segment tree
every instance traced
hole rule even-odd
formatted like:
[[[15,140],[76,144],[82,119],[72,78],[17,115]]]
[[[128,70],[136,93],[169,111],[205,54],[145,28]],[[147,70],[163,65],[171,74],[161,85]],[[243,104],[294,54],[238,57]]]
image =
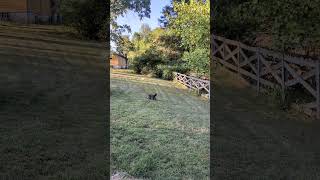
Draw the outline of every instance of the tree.
[[[138,14],[140,18],[149,17],[150,11],[150,0],[111,0],[110,9],[109,8],[109,1],[105,0],[62,0],[61,3],[61,12],[64,18],[64,21],[66,25],[73,27],[83,36],[92,39],[102,39],[109,38],[108,29],[111,24],[111,29],[110,36],[111,40],[116,41],[117,38],[121,37],[121,34],[126,31],[130,32],[130,28],[127,24],[121,25],[117,24],[116,19],[120,16],[125,14],[129,10],[133,11]],[[110,23],[108,21],[110,16]]]
[[[182,44],[185,48],[192,49],[199,46],[204,46],[208,48],[210,43],[210,4],[208,0],[205,4],[204,2],[195,0],[191,0],[188,4],[183,1],[181,2],[174,2],[174,9],[178,16],[170,18],[169,28],[172,33],[181,37],[182,41]]]
[[[214,20],[213,25],[215,33],[233,39],[239,38],[239,40],[254,46],[255,41],[260,34],[263,34],[271,37],[272,43],[271,49],[272,48],[286,52],[295,52],[303,50],[305,55],[312,56],[320,55],[320,53],[315,51],[320,47],[320,15],[319,11],[320,5],[320,0],[258,0],[227,0],[225,1],[216,1],[213,6],[214,16]]]
[[[110,35],[111,41],[112,41],[116,42],[118,38],[120,38],[122,33],[126,31],[131,32],[131,30],[129,26],[125,24],[123,25],[119,25],[116,21],[116,19],[120,16],[124,15],[126,12],[130,10],[136,13],[137,13],[140,18],[141,19],[145,17],[150,17],[150,11],[151,13],[150,4],[150,0],[111,0],[110,11],[111,9],[111,15],[110,20],[111,30]]]
[[[84,37],[97,40],[100,39],[105,39],[107,35],[107,32],[108,6],[107,2],[104,0],[65,0],[61,2],[61,11],[64,18],[64,23],[69,26],[73,27]]]
[[[143,23],[140,28],[140,34],[144,39],[148,37],[151,31],[151,29],[149,25],[144,23]]]
[[[130,41],[129,36],[122,36],[119,40],[116,45],[117,45],[116,49],[117,53],[122,54],[120,55],[126,56],[129,52],[134,50],[134,47],[132,42]]]
[[[171,17],[171,18],[176,16],[177,15],[175,11],[174,10],[173,6],[173,2],[181,2],[181,0],[171,0],[171,4],[170,5],[166,5],[162,10],[161,14],[162,14],[158,20],[161,26],[161,27],[166,28],[168,26],[169,22],[169,17]],[[184,1],[187,3],[189,3],[189,0]]]
[[[209,56],[210,48],[210,1],[204,1],[190,0],[187,4],[185,1],[179,2],[174,2],[173,5],[176,16],[172,17],[169,17],[169,23],[168,25],[170,33],[181,38],[181,46],[188,51],[184,53],[183,58],[193,69],[196,73],[203,74],[208,74],[209,70],[209,64],[210,60]],[[200,55],[200,52],[206,52],[199,58],[195,55]]]

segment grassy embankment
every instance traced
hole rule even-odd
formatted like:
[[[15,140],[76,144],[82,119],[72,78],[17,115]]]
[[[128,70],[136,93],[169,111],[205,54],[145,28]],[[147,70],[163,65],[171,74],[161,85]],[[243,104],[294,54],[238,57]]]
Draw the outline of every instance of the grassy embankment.
[[[273,100],[261,94],[257,94],[255,89],[250,87],[243,81],[234,75],[222,69],[215,69],[215,73],[212,87],[214,87],[214,96],[211,109],[214,115],[212,118],[215,125],[214,141],[213,150],[215,179],[290,179],[294,180],[305,179],[319,179],[320,161],[319,157],[320,147],[318,141],[320,134],[320,124],[316,121],[312,121],[300,113],[293,110],[287,112],[274,105]]]
[[[60,26],[29,25],[31,26],[0,23],[0,136],[0,179],[23,179],[27,180],[42,179],[106,179],[106,160],[107,155],[106,148],[106,103],[105,99],[106,79],[105,67],[106,53],[105,48],[102,43],[84,41],[76,39],[71,32]]]

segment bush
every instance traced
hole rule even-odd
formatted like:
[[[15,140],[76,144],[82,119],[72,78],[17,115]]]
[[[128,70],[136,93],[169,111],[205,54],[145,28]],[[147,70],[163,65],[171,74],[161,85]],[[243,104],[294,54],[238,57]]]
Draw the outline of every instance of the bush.
[[[201,75],[207,75],[209,74],[210,54],[210,49],[202,48],[197,48],[190,52],[185,52],[183,56],[183,58],[187,63],[190,68],[198,74]]]
[[[146,67],[142,67],[141,74],[142,74],[146,75],[150,73],[149,68],[145,66]]]
[[[143,73],[144,74],[153,73],[151,72],[156,71],[157,65],[162,63],[163,60],[162,57],[159,52],[158,52],[153,49],[149,49],[144,53],[134,58],[132,62],[132,67],[135,72],[139,74]]]
[[[174,77],[173,72],[171,68],[166,68],[164,69],[163,70],[163,76],[162,76],[164,80],[173,80]]]
[[[177,64],[173,66],[172,65],[172,70],[175,72],[182,73],[180,74],[185,74],[189,72],[191,70],[184,64]]]
[[[163,65],[158,68],[161,68],[162,72],[162,79],[167,80],[173,80],[174,76],[173,74],[173,70],[172,66],[164,65]]]
[[[158,78],[162,78],[163,72],[161,68],[160,70],[157,66],[155,69],[151,70],[151,77]]]
[[[162,76],[160,78],[167,80],[173,80],[174,76],[173,72],[176,72],[184,74],[188,73],[191,70],[184,64],[178,63],[180,64],[170,65],[164,65],[162,64],[157,66],[157,70],[158,69],[162,72]]]
[[[133,59],[132,62],[131,68],[133,69],[134,73],[138,74],[142,74],[141,73],[143,67],[143,63],[142,60],[138,57],[137,57]]]

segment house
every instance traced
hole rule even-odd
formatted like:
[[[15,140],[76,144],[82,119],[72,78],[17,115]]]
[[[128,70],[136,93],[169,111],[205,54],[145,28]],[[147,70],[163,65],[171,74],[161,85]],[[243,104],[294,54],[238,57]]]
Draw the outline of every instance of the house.
[[[59,14],[59,0],[0,0],[0,21],[12,21],[22,23],[56,23],[61,22],[61,17]]]
[[[110,58],[110,66],[111,68],[120,69],[127,69],[128,67],[128,61],[127,57],[124,56],[119,54],[113,53]]]

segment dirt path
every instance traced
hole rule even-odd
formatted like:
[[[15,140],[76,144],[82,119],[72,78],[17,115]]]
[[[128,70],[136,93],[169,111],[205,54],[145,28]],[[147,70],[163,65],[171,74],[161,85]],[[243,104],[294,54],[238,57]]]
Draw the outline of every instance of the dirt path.
[[[214,112],[215,134],[214,139],[215,144],[213,150],[215,179],[315,179],[319,179],[320,175],[320,146],[319,142],[320,132],[320,126],[318,122],[312,122],[307,118],[295,112],[286,112],[278,110],[265,98],[258,98],[254,89],[247,87],[237,79],[228,73],[218,70],[214,80],[214,92],[215,94],[211,108]]]

